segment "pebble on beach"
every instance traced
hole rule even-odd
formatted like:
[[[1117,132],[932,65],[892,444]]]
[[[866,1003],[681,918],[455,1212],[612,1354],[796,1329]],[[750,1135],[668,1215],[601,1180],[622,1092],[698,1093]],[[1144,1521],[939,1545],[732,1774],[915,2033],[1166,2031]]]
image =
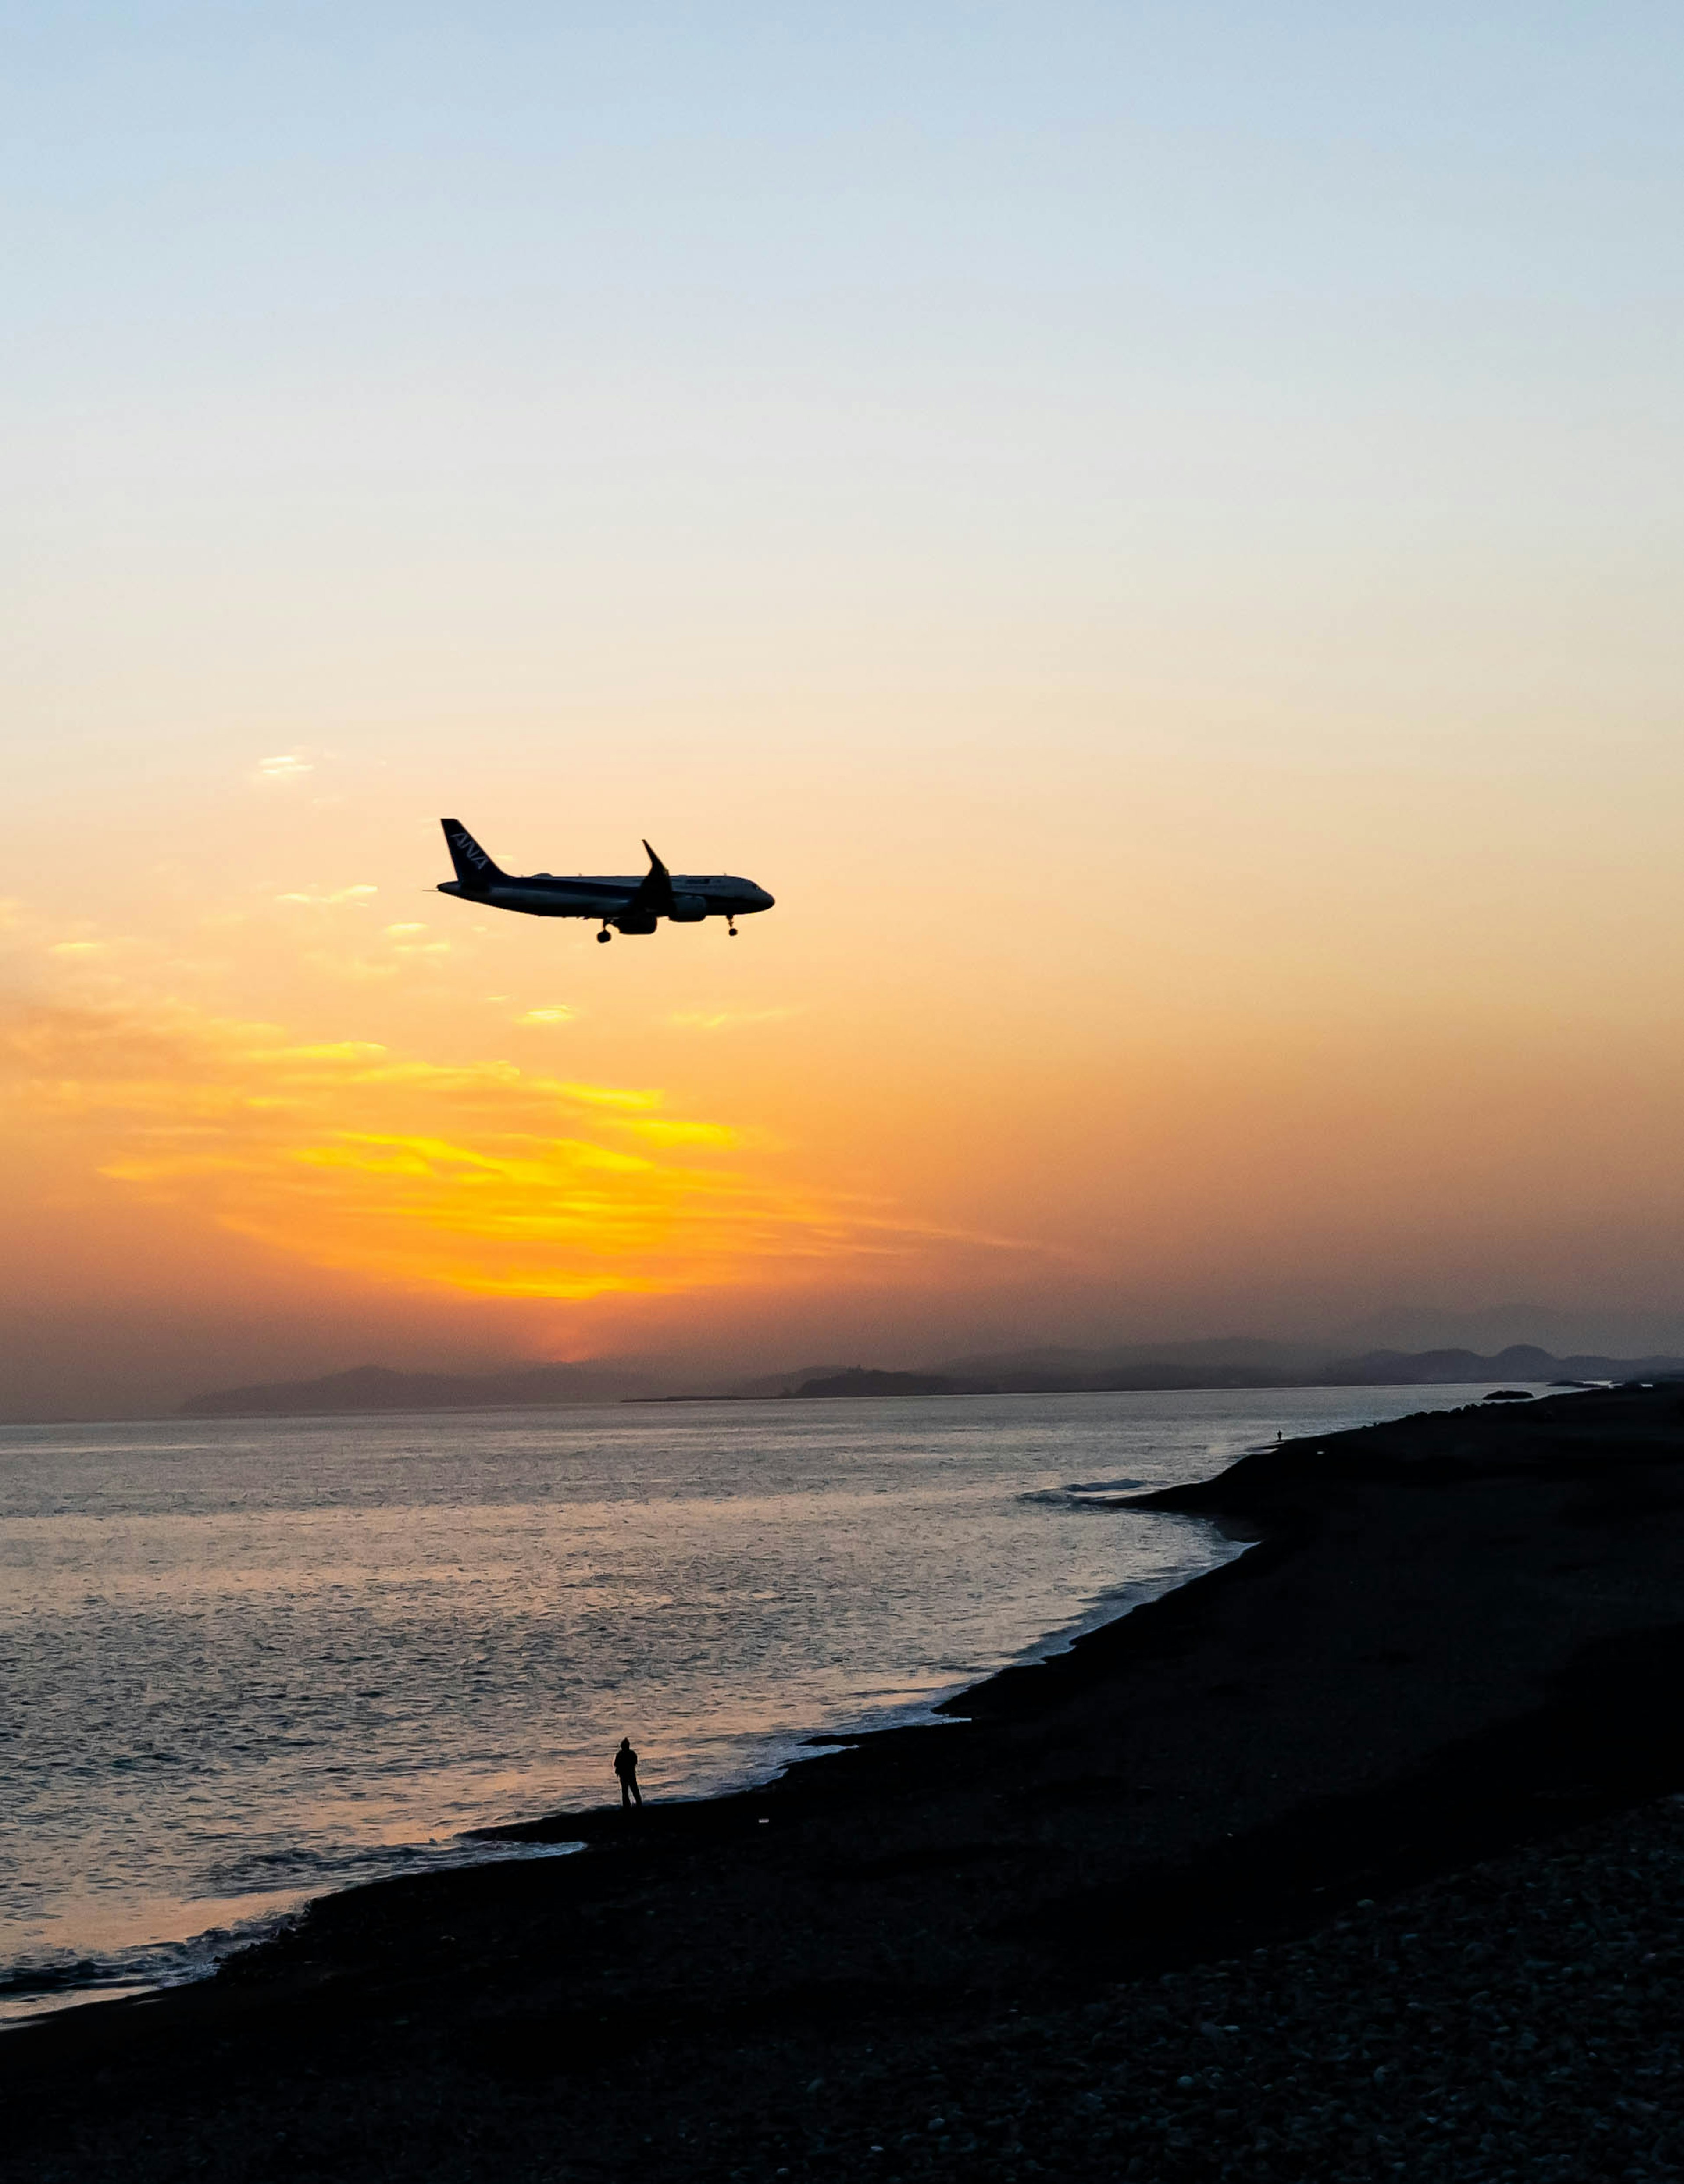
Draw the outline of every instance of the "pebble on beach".
[[[720,2149],[722,2176],[842,2176],[856,2161],[889,2184],[917,2177],[1217,2179],[1365,2184],[1437,2176],[1461,2184],[1572,2184],[1591,2178],[1659,2179],[1684,2176],[1684,1798],[1673,1797],[1470,1869],[1380,1905],[1360,1901],[1309,1938],[1112,1991],[1073,2010],[1027,2014],[936,2051],[909,2036],[893,2066],[855,2057],[830,2074],[827,2113],[778,2124],[778,2164],[749,2142]],[[850,2125],[864,2081],[873,2084],[869,2129]]]

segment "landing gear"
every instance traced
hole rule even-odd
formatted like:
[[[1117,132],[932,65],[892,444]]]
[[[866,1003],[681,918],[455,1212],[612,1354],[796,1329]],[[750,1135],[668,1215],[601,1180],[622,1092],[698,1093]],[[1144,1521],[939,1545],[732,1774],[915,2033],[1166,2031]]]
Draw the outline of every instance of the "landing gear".
[[[733,916],[728,913],[728,937],[734,939],[738,936]]]
[[[613,934],[605,923],[595,937],[599,944],[606,944],[612,939]]]

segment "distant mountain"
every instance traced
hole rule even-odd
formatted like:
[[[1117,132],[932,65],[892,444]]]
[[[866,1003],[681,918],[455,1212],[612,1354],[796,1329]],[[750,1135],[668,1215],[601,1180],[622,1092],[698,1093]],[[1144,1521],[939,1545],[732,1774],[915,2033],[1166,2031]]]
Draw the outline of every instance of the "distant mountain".
[[[1531,1345],[1512,1345],[1490,1357],[1458,1347],[1413,1353],[1380,1350],[1327,1364],[1319,1377],[1320,1384],[1449,1384],[1469,1383],[1489,1378],[1530,1380],[1631,1380],[1684,1374],[1684,1358],[1661,1356],[1625,1359],[1591,1353],[1559,1357]]]
[[[805,1384],[840,1373],[846,1369],[833,1363],[819,1363],[731,1384],[716,1392],[719,1397],[742,1400],[756,1400],[781,1396],[795,1393]]]
[[[960,1360],[917,1372],[817,1365],[677,1396],[652,1375],[608,1366],[558,1364],[510,1368],[478,1374],[410,1373],[370,1364],[321,1378],[213,1391],[188,1400],[181,1414],[192,1417],[286,1416],[499,1408],[637,1401],[814,1400],[895,1396],[1396,1385],[1431,1385],[1643,1379],[1684,1375],[1684,1358],[1664,1356],[1624,1359],[1599,1355],[1556,1356],[1536,1346],[1514,1345],[1489,1357],[1457,1347],[1412,1352],[1381,1349],[1328,1362],[1298,1346],[1233,1339],[1104,1352],[1054,1348]]]
[[[654,1391],[655,1384],[645,1376],[600,1367],[548,1364],[460,1375],[401,1372],[371,1364],[311,1379],[260,1384],[208,1393],[189,1399],[181,1407],[181,1415],[195,1417],[330,1415],[358,1412],[497,1408],[612,1401]]]
[[[1630,1357],[1669,1351],[1677,1334],[1676,1313],[1599,1313],[1592,1310],[1564,1311],[1535,1301],[1513,1301],[1497,1306],[1450,1310],[1440,1307],[1391,1306],[1376,1309],[1342,1326],[1327,1329],[1316,1339],[1324,1357],[1358,1357],[1377,1350],[1410,1354],[1453,1348],[1486,1357],[1514,1344],[1540,1347],[1559,1357],[1583,1353]]]
[[[1019,1366],[990,1372],[919,1373],[852,1368],[841,1373],[811,1380],[782,1391],[794,1398],[883,1396],[1020,1394],[1268,1387],[1305,1384],[1303,1375],[1252,1368],[1184,1366],[1172,1362],[1073,1370]]]
[[[1313,1364],[1290,1364],[1291,1346],[1222,1341],[1175,1346],[1169,1353],[1125,1352],[1105,1362],[1103,1354],[1065,1351],[1028,1352],[998,1360],[973,1359],[927,1372],[891,1372],[858,1368],[810,1379],[781,1392],[799,1398],[1260,1388],[1318,1386],[1453,1385],[1518,1380],[1536,1383],[1640,1379],[1684,1375],[1684,1358],[1661,1357],[1624,1360],[1595,1354],[1559,1357],[1534,1346],[1514,1345],[1487,1357],[1469,1350],[1448,1349],[1414,1353],[1386,1351]],[[1263,1352],[1269,1362],[1241,1362],[1246,1351]]]
[[[940,1374],[871,1369],[856,1367],[828,1377],[809,1380],[785,1393],[796,1397],[854,1397],[871,1396],[917,1396],[975,1392],[960,1383]]]
[[[1290,1343],[1262,1338],[1235,1336],[1152,1344],[1110,1345],[1098,1350],[1051,1346],[1005,1353],[985,1353],[936,1363],[926,1369],[962,1379],[986,1378],[1001,1373],[1073,1374],[1085,1381],[1091,1375],[1170,1367],[1198,1372],[1236,1370],[1290,1373],[1318,1366],[1327,1355],[1326,1344]]]

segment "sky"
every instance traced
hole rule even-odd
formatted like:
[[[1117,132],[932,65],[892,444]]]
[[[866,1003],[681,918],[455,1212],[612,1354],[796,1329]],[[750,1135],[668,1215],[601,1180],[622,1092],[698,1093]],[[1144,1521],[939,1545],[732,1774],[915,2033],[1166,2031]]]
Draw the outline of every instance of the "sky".
[[[1680,860],[1681,21],[1661,6],[883,6],[167,5],[0,7],[0,717],[10,823],[0,889],[0,1416],[125,1414],[226,1384],[353,1366],[639,1357],[700,1373],[1224,1334],[1447,1337],[1479,1327],[1568,1345],[1684,1347],[1684,860]],[[460,816],[508,870],[638,872],[645,836],[675,870],[744,873],[778,897],[767,916],[594,944],[591,928],[490,914],[443,896],[442,814]]]

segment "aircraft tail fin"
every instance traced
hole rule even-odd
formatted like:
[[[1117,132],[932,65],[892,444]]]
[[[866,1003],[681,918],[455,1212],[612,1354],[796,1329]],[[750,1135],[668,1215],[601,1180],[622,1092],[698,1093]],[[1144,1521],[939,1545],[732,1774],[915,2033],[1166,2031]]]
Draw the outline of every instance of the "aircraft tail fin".
[[[445,817],[441,822],[457,878],[465,888],[477,893],[485,891],[489,886],[507,878],[459,820]]]

